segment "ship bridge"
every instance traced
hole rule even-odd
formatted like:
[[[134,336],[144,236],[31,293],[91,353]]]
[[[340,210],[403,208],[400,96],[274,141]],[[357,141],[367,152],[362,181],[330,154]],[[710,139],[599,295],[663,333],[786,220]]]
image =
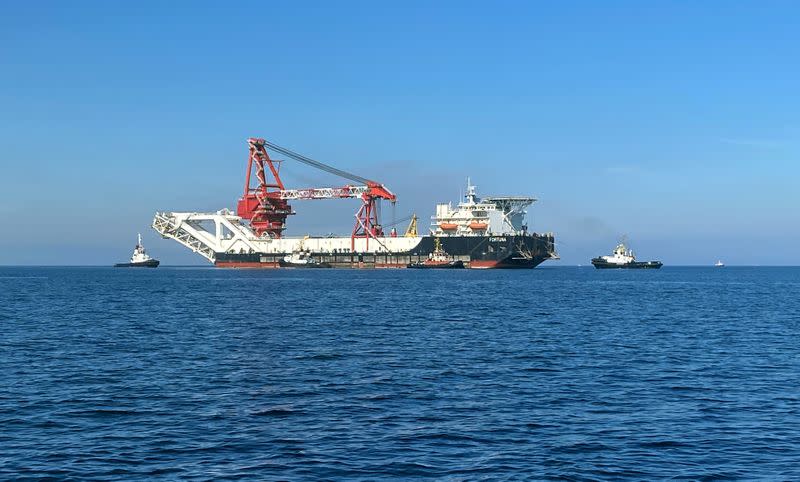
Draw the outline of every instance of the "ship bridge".
[[[524,219],[527,213],[526,208],[535,202],[537,198],[518,196],[494,196],[481,199],[476,192],[476,186],[472,185],[468,178],[465,201],[458,204],[454,210],[452,203],[442,203],[436,205],[436,213],[432,218],[432,231],[435,236],[478,236],[504,234],[521,234],[527,231],[527,227],[524,223]]]

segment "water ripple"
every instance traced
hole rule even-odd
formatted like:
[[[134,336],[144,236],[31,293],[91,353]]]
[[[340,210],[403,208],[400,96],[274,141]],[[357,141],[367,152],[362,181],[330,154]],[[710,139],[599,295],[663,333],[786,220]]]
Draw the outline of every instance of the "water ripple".
[[[85,268],[0,268],[0,479],[246,479],[267,480],[410,479],[477,480],[564,479],[788,480],[800,478],[800,396],[797,391],[800,357],[796,342],[800,323],[800,268],[712,269],[666,268],[657,272],[610,273],[570,268],[509,272],[322,271],[313,273],[195,269],[121,270]]]

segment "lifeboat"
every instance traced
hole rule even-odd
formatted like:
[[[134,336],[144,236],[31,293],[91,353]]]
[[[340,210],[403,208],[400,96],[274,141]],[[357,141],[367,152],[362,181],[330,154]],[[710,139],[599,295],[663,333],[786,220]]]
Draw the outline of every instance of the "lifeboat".
[[[469,227],[473,230],[483,230],[487,229],[488,225],[487,223],[479,222],[470,222]]]
[[[453,223],[441,223],[440,222],[439,227],[444,230],[454,230],[458,228],[458,225]]]

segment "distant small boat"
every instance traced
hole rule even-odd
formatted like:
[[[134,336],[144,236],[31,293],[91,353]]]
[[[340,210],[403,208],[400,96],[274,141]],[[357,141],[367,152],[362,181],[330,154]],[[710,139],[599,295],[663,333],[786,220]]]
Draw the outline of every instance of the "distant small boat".
[[[714,266],[719,268],[724,267],[725,267],[725,264],[720,260],[718,260],[714,265]]]
[[[129,263],[119,263],[114,265],[114,267],[138,267],[155,268],[159,266],[159,261],[150,257],[146,252],[143,246],[141,238],[141,234],[138,234],[138,241],[135,247]]]

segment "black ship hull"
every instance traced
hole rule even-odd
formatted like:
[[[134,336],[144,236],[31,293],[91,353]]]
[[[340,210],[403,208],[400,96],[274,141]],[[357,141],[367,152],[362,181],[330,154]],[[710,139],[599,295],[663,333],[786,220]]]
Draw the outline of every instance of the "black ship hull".
[[[442,249],[454,259],[473,269],[532,269],[546,260],[556,258],[554,238],[551,234],[523,234],[519,235],[476,236],[442,236],[438,238]],[[403,252],[330,253],[326,252],[312,252],[314,259],[338,268],[406,268],[413,264],[423,263],[435,249],[435,238],[431,236],[423,236],[415,247]],[[215,253],[215,266],[241,268],[279,268],[284,257],[291,253]]]
[[[437,264],[423,262],[419,263],[411,263],[407,265],[407,268],[412,269],[461,269],[465,268],[463,261],[453,261],[445,263],[435,263]]]
[[[159,266],[160,262],[154,259],[150,259],[150,260],[142,262],[134,263],[118,263],[113,266],[119,268],[125,267],[136,268],[155,268]]]
[[[597,269],[658,269],[664,265],[659,261],[633,262],[622,264],[609,263],[601,258],[594,258],[591,262],[595,267]]]
[[[324,268],[332,268],[331,264],[323,262],[301,263],[294,263],[283,260],[278,260],[279,267],[288,268],[299,268],[303,269]]]

